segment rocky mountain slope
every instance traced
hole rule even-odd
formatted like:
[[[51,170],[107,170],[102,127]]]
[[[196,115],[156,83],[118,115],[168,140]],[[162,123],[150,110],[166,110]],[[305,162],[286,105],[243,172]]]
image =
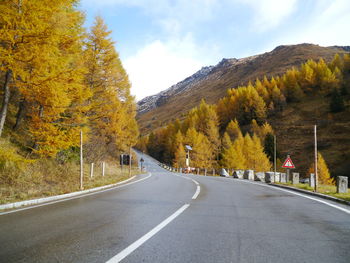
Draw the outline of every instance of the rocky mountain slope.
[[[321,57],[327,61],[331,60],[336,53],[343,53],[348,51],[350,47],[342,47],[338,46],[330,47],[323,47],[311,44],[298,44],[300,45],[279,46],[270,52],[245,58],[238,59],[234,58],[228,59],[224,59],[215,66],[205,67],[191,76],[164,91],[152,96],[147,97],[138,102],[138,120],[142,133],[144,134],[166,123],[182,116],[189,110],[195,106],[204,98],[207,102],[212,103],[216,102],[225,95],[228,88],[233,88],[247,83],[263,76],[275,76],[283,73],[288,69],[294,66],[299,66],[309,59],[317,60]]]
[[[159,93],[155,95],[149,96],[145,98],[138,102],[138,113],[141,114],[145,113],[166,103],[168,98],[172,96],[177,96],[177,95],[181,96],[181,93],[188,89],[190,89],[193,85],[199,81],[204,79],[211,71],[215,67],[211,66],[207,66],[209,67],[204,67],[198,71],[194,74],[182,81]]]

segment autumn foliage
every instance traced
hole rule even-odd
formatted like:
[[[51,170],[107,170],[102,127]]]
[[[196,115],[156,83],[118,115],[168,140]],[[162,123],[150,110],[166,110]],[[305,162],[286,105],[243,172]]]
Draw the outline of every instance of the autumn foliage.
[[[95,157],[99,159],[105,156],[116,156],[117,152],[134,145],[138,136],[138,130],[135,118],[136,110],[134,99],[130,94],[130,83],[116,51],[108,30],[102,19],[98,17],[89,32],[83,27],[84,15],[77,8],[77,0],[28,0],[16,1],[6,0],[0,2],[0,83],[2,90],[1,96],[2,100],[0,114],[0,135],[4,134],[24,147],[30,153],[43,157],[55,157],[58,153],[79,146],[79,132],[83,129],[85,141],[89,147],[90,152],[96,152]]]

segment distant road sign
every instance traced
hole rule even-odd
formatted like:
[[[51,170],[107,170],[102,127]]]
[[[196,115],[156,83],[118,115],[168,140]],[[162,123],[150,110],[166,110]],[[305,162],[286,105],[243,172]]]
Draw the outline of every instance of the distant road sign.
[[[292,160],[288,154],[286,161],[285,159],[285,161],[282,166],[282,168],[293,169],[295,168],[295,166],[292,161]]]
[[[192,147],[188,145],[185,145],[186,150],[188,151],[192,151]]]

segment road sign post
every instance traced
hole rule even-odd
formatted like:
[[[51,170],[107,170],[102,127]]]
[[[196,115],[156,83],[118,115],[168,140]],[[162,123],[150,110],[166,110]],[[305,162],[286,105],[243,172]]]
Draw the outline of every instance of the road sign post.
[[[142,157],[140,160],[141,169],[141,173],[143,170],[143,166],[144,160]]]
[[[192,149],[193,148],[189,145],[185,145],[186,151],[187,151],[186,154],[186,160],[187,172],[189,172],[190,168],[190,154],[189,154]]]
[[[315,161],[314,159],[315,167],[315,186],[314,191],[317,192],[318,182],[318,165],[317,167],[318,162],[317,145],[317,127],[315,124],[314,129],[314,155]]]
[[[290,159],[290,155],[287,155],[287,157],[282,166],[282,168],[285,168],[286,170],[286,174],[287,172],[286,176],[287,178],[286,177],[286,182],[288,182],[290,178],[290,169],[295,169],[295,165],[293,163],[291,157]]]

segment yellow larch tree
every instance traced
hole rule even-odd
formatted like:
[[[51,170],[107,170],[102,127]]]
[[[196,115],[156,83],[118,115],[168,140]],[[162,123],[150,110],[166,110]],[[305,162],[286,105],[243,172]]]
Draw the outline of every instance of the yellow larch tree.
[[[81,54],[83,31],[82,27],[83,19],[82,13],[76,9],[76,1],[71,0],[53,1],[24,1],[5,1],[0,3],[0,9],[5,12],[7,16],[0,16],[4,20],[0,20],[1,27],[0,32],[2,44],[0,48],[0,54],[7,54],[0,58],[2,66],[0,70],[6,72],[9,82],[4,85],[5,94],[10,92],[8,84],[12,82],[12,88],[17,87],[20,94],[21,102],[26,102],[25,104],[19,103],[19,107],[27,106],[27,128],[33,143],[33,150],[37,153],[44,156],[54,156],[60,149],[64,149],[78,144],[78,126],[85,120],[80,113],[83,109],[83,101],[87,98],[89,93],[84,92],[84,87],[82,83],[82,68],[78,58]],[[4,106],[0,118],[0,133],[3,129],[3,125],[6,117],[6,110]],[[23,115],[17,114],[16,126]]]
[[[181,131],[178,131],[175,136],[175,150],[173,164],[175,168],[178,168],[185,167],[186,163],[186,153],[183,144],[183,137]]]
[[[229,148],[224,149],[222,157],[222,166],[227,167],[235,169],[245,169],[246,167],[246,161],[244,153],[244,147],[245,147],[244,143],[244,139],[242,135],[243,134],[239,134],[235,141],[231,144]]]
[[[119,56],[115,49],[114,44],[110,37],[110,32],[101,17],[96,17],[94,24],[89,34],[84,55],[85,56],[87,72],[85,79],[85,83],[89,88],[93,95],[90,101],[90,109],[88,113],[89,120],[89,124],[91,128],[91,138],[89,147],[98,150],[101,154],[100,158],[107,154],[114,155],[120,150],[126,151],[137,142],[138,132],[138,128],[135,120],[136,110],[134,99],[130,94],[130,85],[127,74],[122,66]]]
[[[238,119],[233,119],[235,120],[231,120],[227,126],[226,129],[227,134],[229,135],[232,142],[240,136],[242,136],[242,135],[239,124],[237,120]]]
[[[246,161],[245,169],[252,169],[256,171],[269,171],[271,167],[271,165],[267,156],[264,152],[264,150],[260,140],[254,133],[253,137],[252,137],[247,133],[244,138],[244,149],[243,153],[245,157]]]
[[[317,161],[318,181],[320,184],[326,185],[330,185],[334,184],[334,182],[333,178],[332,178],[326,163],[321,153],[319,152],[318,151],[317,157],[318,157]],[[315,171],[315,167],[314,162],[310,167],[308,171],[310,173],[314,173]]]
[[[222,138],[222,143],[221,143],[224,150],[230,148],[232,144],[231,138],[230,137],[228,133],[226,132],[225,132]]]
[[[184,140],[185,144],[190,145],[193,149],[190,153],[191,158],[191,162],[190,166],[192,167],[207,168],[212,167],[212,160],[213,154],[211,151],[211,146],[209,141],[206,136],[202,133],[196,131],[193,127],[189,129],[188,130]]]

